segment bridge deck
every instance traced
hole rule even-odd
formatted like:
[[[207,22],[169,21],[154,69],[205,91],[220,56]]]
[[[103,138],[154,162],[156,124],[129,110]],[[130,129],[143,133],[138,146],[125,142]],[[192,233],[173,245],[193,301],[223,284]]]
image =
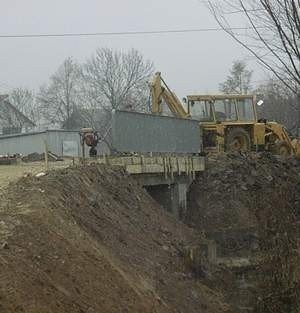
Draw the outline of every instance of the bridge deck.
[[[186,175],[192,177],[198,172],[204,171],[205,167],[205,158],[198,156],[131,156],[104,156],[97,159],[99,163],[119,166],[123,166],[129,174],[162,174],[166,177],[172,177],[175,175]]]

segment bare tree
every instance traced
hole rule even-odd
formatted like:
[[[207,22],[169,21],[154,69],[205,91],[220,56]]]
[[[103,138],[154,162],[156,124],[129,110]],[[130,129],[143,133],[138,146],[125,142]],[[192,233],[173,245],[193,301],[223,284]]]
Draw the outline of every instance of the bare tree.
[[[221,27],[233,38],[255,56],[264,67],[273,73],[276,78],[284,85],[294,93],[300,97],[300,8],[300,0],[225,0],[221,2],[216,0],[208,0],[209,7],[215,18]],[[237,27],[234,24],[237,20],[243,23],[244,27]]]
[[[220,84],[220,91],[227,94],[233,93],[238,94],[246,94],[250,91],[251,87],[251,83],[252,71],[247,70],[247,66],[245,62],[243,61],[235,61],[233,64],[232,68],[230,71],[230,75],[229,75],[224,83]]]
[[[37,106],[34,92],[26,88],[18,87],[19,88],[15,88],[10,92],[9,97],[10,102],[22,113],[33,122],[36,124],[38,121],[40,117],[39,116],[39,111],[37,108]]]
[[[297,96],[292,92],[283,84],[279,81],[275,79],[270,79],[263,84],[259,86],[256,92],[259,96],[264,101],[263,105],[258,107],[258,113],[260,118],[265,118],[272,121],[276,121],[284,125],[288,130],[288,131],[294,135],[298,134],[299,130],[297,129],[298,125],[297,105],[298,101]]]
[[[74,111],[78,106],[80,78],[80,66],[71,58],[67,58],[54,74],[52,75],[48,84],[41,87],[38,96],[39,106],[44,118],[51,124],[56,124],[63,125],[71,116]]]
[[[153,72],[153,64],[149,61],[145,61],[142,55],[137,51],[133,49],[127,52],[116,51],[106,48],[102,48],[97,50],[95,55],[90,58],[84,66],[83,75],[85,80],[89,86],[89,97],[102,108],[106,110],[119,109],[144,110],[147,105],[144,94],[148,93],[148,81]]]
[[[147,112],[149,105],[149,90],[148,83],[153,72],[153,64],[149,61],[144,60],[143,56],[137,51],[133,49],[127,52],[117,51],[106,48],[99,48],[96,52],[84,65],[82,71],[82,80],[80,97],[85,109],[84,115],[85,121],[89,121],[89,125],[97,129],[102,139],[109,145],[109,137],[112,119],[112,110],[118,109]]]

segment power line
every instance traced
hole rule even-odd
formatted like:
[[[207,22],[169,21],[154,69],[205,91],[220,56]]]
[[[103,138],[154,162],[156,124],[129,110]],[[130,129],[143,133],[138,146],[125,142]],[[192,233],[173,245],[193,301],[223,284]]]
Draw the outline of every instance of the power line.
[[[217,32],[227,30],[245,30],[254,29],[251,27],[231,27],[229,28],[206,28],[184,29],[155,30],[151,31],[135,31],[113,32],[106,32],[84,33],[56,33],[34,34],[4,34],[0,35],[0,38],[27,38],[60,37],[81,37],[104,36],[119,36],[142,35],[150,35],[173,34],[186,33],[209,32]]]
[[[236,14],[241,13],[249,13],[254,12],[265,11],[265,9],[250,9],[248,10],[239,10],[228,12],[224,12],[224,15]]]

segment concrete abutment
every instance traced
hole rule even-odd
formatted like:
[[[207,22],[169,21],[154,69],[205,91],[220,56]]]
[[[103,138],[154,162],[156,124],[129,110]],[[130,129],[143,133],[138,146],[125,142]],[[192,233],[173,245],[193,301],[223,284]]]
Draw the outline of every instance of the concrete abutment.
[[[186,212],[187,208],[187,193],[192,182],[191,178],[183,176],[177,177],[172,178],[174,179],[165,179],[164,177],[156,176],[146,176],[138,178],[140,182],[151,196],[166,210],[172,214],[173,214],[176,219],[181,219]]]

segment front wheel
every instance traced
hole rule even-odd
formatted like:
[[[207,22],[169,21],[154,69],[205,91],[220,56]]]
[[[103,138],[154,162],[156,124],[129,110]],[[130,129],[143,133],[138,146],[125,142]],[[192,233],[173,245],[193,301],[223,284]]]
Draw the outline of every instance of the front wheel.
[[[250,151],[251,147],[251,141],[249,133],[243,128],[239,127],[236,127],[229,130],[227,135],[226,144],[226,151],[237,152],[239,152]]]
[[[291,155],[291,148],[288,144],[287,142],[283,141],[279,141],[275,143],[274,148],[274,154],[279,155],[283,157],[287,157]]]

